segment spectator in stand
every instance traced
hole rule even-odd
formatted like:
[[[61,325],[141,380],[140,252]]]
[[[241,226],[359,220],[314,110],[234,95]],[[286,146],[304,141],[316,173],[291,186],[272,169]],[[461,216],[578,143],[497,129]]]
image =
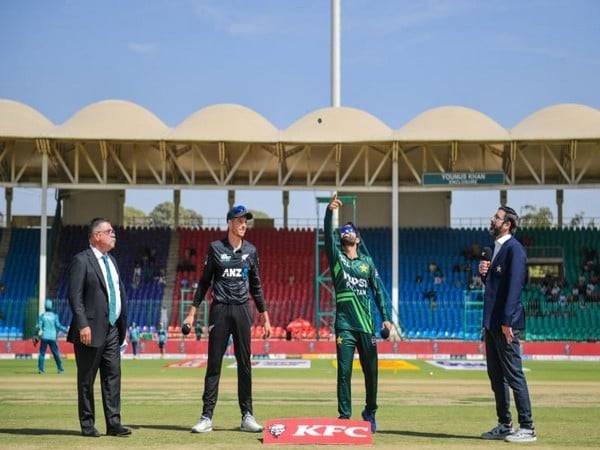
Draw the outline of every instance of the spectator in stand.
[[[160,269],[159,274],[158,272],[157,282],[160,284],[165,285],[166,283],[165,269]]]
[[[471,280],[470,288],[473,290],[479,290],[484,288],[484,286],[480,276],[478,275],[473,275],[471,279]]]
[[[530,247],[533,243],[533,239],[532,237],[528,235],[525,235],[521,237],[521,242],[524,247]]]
[[[470,248],[470,259],[473,260],[479,260],[479,259],[481,255],[481,245],[478,243],[473,243]]]
[[[132,286],[135,290],[138,287],[141,281],[142,271],[142,269],[139,263],[140,262],[136,262],[134,269],[132,282]]]

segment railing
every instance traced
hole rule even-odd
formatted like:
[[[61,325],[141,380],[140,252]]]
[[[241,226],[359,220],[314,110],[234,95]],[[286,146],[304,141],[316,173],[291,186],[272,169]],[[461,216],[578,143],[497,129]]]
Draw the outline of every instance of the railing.
[[[564,247],[539,247],[527,247],[527,254],[528,258],[559,258],[564,259]]]
[[[451,219],[451,228],[488,228],[490,224],[490,217],[455,217]],[[582,227],[583,228],[594,228],[596,229],[600,227],[600,217],[582,216],[575,217],[564,217],[562,228]],[[558,228],[558,223],[556,219],[553,219],[550,228]],[[534,225],[533,228],[537,228]]]
[[[225,218],[220,217],[218,218],[204,217],[200,220],[196,219],[180,219],[179,226],[183,228],[214,228],[223,230],[227,228],[227,222]],[[152,217],[146,216],[147,217],[126,218],[123,226],[130,227],[150,228],[157,227],[163,227],[166,225],[156,222]],[[299,228],[310,229],[317,228],[318,222],[316,218],[288,218],[288,228],[295,229]],[[274,228],[283,228],[284,222],[284,218],[273,218]],[[254,224],[250,223],[251,228]]]

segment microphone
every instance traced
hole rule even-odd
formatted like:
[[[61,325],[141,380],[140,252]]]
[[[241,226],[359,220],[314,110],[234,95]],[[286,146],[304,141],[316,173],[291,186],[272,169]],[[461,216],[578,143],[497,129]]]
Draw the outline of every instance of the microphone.
[[[489,247],[484,247],[482,250],[480,257],[480,260],[485,261],[491,261],[493,252],[491,248]]]

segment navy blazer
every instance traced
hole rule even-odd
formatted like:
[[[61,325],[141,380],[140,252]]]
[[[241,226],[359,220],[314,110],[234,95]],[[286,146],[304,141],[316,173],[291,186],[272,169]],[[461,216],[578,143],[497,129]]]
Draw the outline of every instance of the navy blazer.
[[[516,238],[512,237],[503,244],[495,257],[485,277],[482,277],[485,284],[483,318],[483,325],[486,329],[497,328],[504,325],[520,330],[525,328],[525,318],[523,306],[521,300],[521,294],[527,278],[526,251],[520,242]]]

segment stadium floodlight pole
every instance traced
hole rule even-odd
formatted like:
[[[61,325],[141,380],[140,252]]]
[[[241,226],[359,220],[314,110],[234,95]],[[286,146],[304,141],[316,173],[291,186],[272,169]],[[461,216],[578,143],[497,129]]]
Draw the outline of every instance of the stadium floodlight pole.
[[[48,143],[38,139],[38,144],[41,148],[42,152],[41,203],[40,228],[40,240],[39,281],[38,310],[39,314],[43,313],[45,309],[46,291],[47,239],[47,202],[48,180]]]
[[[331,0],[331,106],[336,107],[341,107],[341,0]]]
[[[341,107],[341,0],[331,0],[331,107]],[[339,226],[339,209],[333,211],[332,225],[335,229]]]
[[[392,158],[392,194],[391,199],[392,203],[391,207],[392,213],[392,280],[391,292],[392,312],[392,321],[398,328],[399,324],[399,237],[399,209],[398,178],[398,142],[393,143]]]

